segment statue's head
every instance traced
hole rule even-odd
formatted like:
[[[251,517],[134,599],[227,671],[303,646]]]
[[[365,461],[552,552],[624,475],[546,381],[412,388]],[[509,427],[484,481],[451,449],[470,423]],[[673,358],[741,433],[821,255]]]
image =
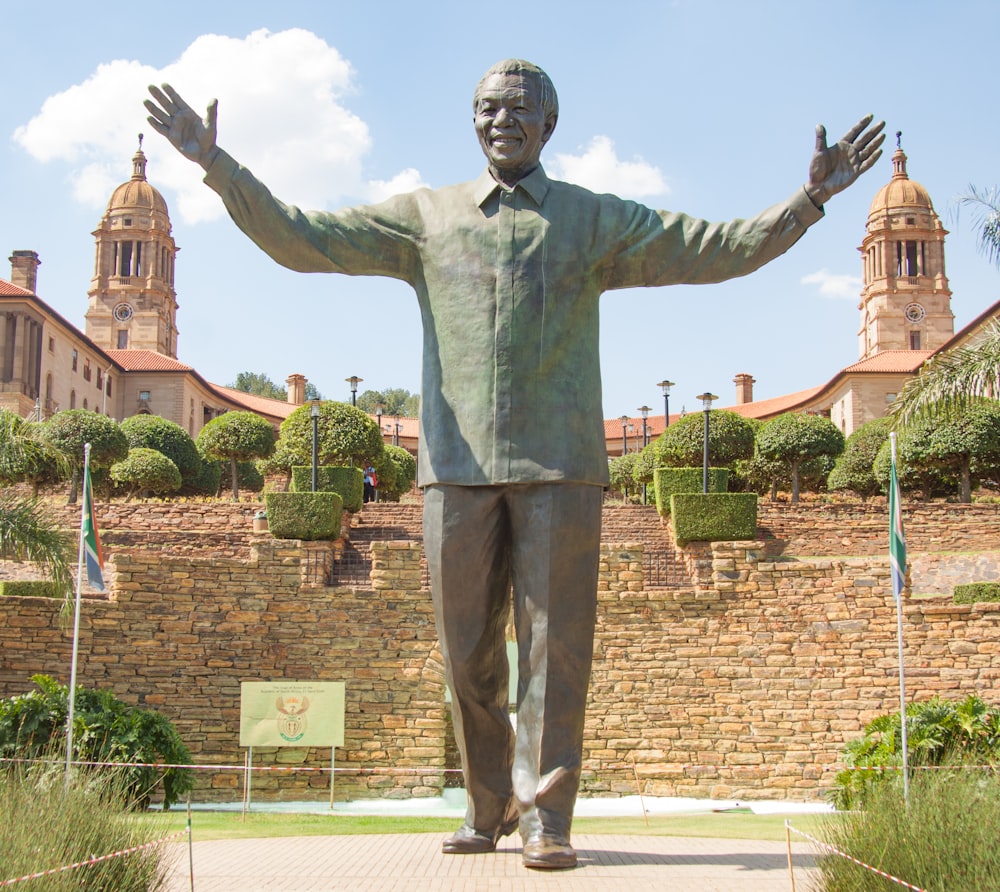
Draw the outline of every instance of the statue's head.
[[[485,74],[477,86],[473,98],[475,127],[480,144],[495,176],[502,181],[511,184],[537,166],[542,148],[554,131],[558,117],[558,100],[552,81],[541,68],[525,60],[509,59],[493,65]]]

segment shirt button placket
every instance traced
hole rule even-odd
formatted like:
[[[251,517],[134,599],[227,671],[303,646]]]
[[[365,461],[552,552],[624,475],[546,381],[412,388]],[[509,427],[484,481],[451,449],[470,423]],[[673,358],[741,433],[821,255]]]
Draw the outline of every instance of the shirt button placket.
[[[494,417],[493,470],[493,482],[510,482],[510,448],[512,395],[511,340],[514,300],[514,268],[515,260],[514,247],[516,208],[516,192],[502,190],[499,213],[497,256],[495,342],[495,413]]]

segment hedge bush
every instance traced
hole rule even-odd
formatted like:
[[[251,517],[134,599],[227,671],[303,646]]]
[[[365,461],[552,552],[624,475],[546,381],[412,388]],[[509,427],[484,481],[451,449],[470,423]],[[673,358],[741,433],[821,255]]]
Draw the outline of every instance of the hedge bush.
[[[363,503],[363,471],[358,467],[320,466],[317,470],[317,492],[333,492],[341,495],[344,510],[353,513],[361,510]],[[291,491],[305,493],[311,492],[312,470],[311,466],[301,466],[297,465],[292,467]]]
[[[63,598],[66,587],[48,580],[7,580],[0,582],[0,596],[15,597],[41,597],[59,599]]]
[[[657,509],[661,516],[668,516],[670,512],[670,497],[676,493],[702,493],[704,481],[704,468],[656,468],[653,479]],[[709,492],[727,492],[729,468],[709,468]]]
[[[957,604],[970,604],[988,602],[1000,602],[1000,583],[994,582],[978,582],[956,585],[953,590],[953,602]]]
[[[276,538],[312,541],[338,538],[340,532],[343,501],[339,494],[332,492],[272,492],[264,495],[270,533]]]
[[[671,498],[671,510],[675,539],[679,546],[691,541],[721,541],[754,539],[756,535],[757,505],[757,495],[753,493],[705,493],[676,493]]]

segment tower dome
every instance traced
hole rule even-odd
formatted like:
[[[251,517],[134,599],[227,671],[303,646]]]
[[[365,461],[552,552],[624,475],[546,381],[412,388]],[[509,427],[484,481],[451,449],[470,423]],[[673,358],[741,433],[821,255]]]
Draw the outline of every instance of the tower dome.
[[[141,213],[153,213],[168,218],[168,209],[165,201],[160,192],[146,180],[146,157],[142,150],[142,134],[139,138],[139,147],[132,159],[133,171],[131,178],[117,187],[112,193],[107,208],[107,215],[124,212]]]
[[[871,203],[869,213],[869,226],[895,213],[923,213],[933,218],[940,227],[930,196],[925,187],[908,176],[907,169],[907,157],[899,144],[892,157],[893,173],[890,181],[877,192]]]

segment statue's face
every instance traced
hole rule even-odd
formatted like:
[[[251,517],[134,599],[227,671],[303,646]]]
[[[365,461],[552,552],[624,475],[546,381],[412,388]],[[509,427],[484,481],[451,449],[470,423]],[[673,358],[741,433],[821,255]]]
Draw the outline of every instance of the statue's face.
[[[512,74],[496,74],[486,79],[480,87],[474,111],[474,121],[478,139],[491,168],[501,179],[509,183],[528,173],[538,165],[541,151],[555,127],[555,119],[546,119],[540,100],[539,87],[533,78]]]

